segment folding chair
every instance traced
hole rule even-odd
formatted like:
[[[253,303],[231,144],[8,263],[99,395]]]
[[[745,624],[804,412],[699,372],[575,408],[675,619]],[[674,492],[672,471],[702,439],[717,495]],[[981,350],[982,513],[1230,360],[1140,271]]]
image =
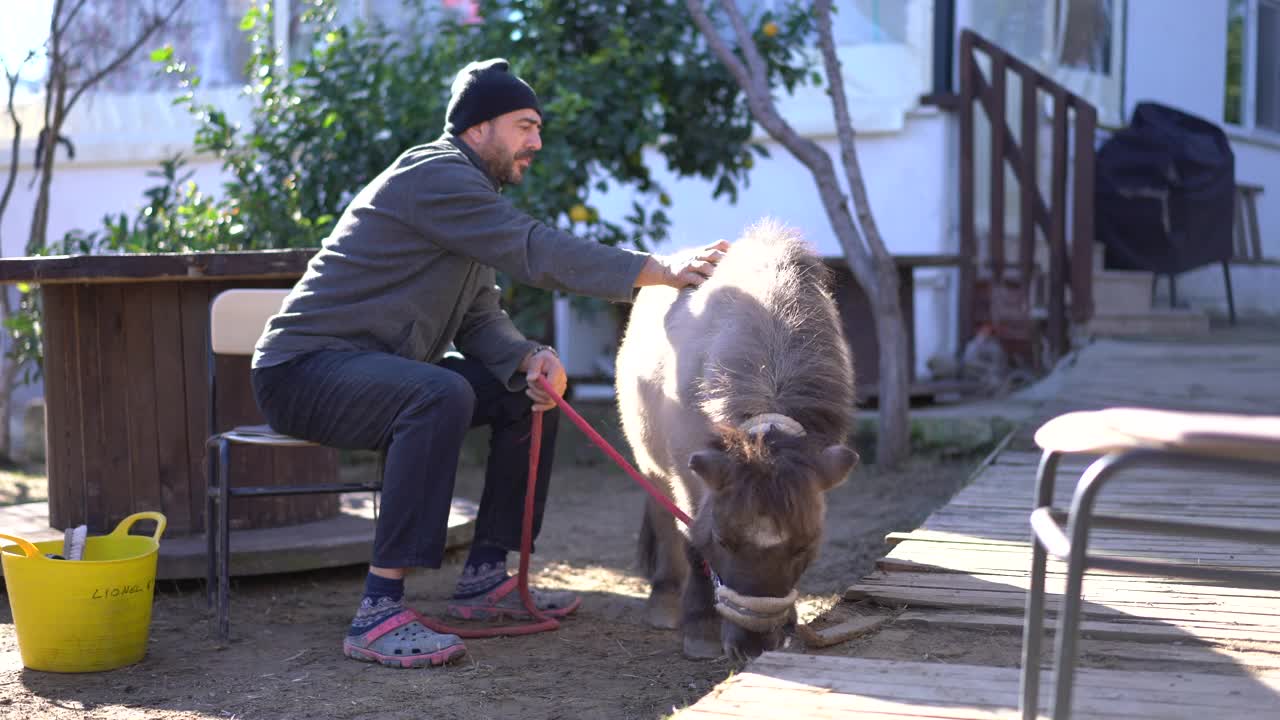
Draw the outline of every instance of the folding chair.
[[[285,447],[309,447],[317,444],[278,433],[267,425],[239,426],[223,432],[217,432],[217,393],[216,358],[220,355],[250,355],[269,318],[277,312],[289,291],[285,289],[232,289],[219,293],[210,304],[208,347],[208,438],[206,442],[208,487],[206,503],[207,572],[206,583],[210,610],[216,605],[216,633],[224,641],[229,635],[230,552],[230,502],[232,498],[278,496],[371,491],[375,493],[374,506],[375,518],[377,511],[376,493],[381,490],[382,462],[381,456],[375,481],[288,486],[231,486],[231,449],[239,445]]]
[[[1070,718],[1084,573],[1094,568],[1140,575],[1199,581],[1217,581],[1240,587],[1280,589],[1280,573],[1196,564],[1191,557],[1186,562],[1089,554],[1089,533],[1096,527],[1168,536],[1239,541],[1280,546],[1280,530],[1236,527],[1095,513],[1094,506],[1102,489],[1123,474],[1159,467],[1234,473],[1280,484],[1280,416],[1253,416],[1121,408],[1069,413],[1050,420],[1036,432],[1035,441],[1044,450],[1038,471],[1035,507],[1030,516],[1032,555],[1030,584],[1025,613],[1021,678],[1021,713],[1024,720],[1036,719],[1039,698],[1040,650],[1044,625],[1047,554],[1067,563],[1066,584],[1055,635],[1053,720]],[[1052,508],[1056,468],[1063,454],[1102,455],[1084,471],[1075,489],[1069,514]]]

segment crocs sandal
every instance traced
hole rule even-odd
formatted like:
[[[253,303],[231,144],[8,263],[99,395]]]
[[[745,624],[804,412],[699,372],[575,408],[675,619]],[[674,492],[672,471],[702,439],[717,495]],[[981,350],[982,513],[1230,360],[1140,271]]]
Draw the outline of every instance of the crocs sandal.
[[[532,619],[531,613],[525,607],[519,591],[518,576],[512,576],[491,591],[472,598],[450,600],[446,610],[450,616],[469,620],[495,620],[504,618],[518,620]],[[568,591],[543,591],[530,588],[530,594],[538,610],[552,618],[561,618],[575,611],[581,603],[581,598]]]
[[[347,657],[365,662],[376,662],[389,667],[418,668],[445,664],[466,654],[466,647],[458,636],[434,632],[421,623],[415,611],[406,609],[394,615],[363,634],[345,637],[342,650]]]

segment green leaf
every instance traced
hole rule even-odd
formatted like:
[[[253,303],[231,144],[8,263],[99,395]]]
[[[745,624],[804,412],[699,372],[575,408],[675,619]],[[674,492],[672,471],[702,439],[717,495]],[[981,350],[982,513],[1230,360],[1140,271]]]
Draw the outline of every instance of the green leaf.
[[[149,59],[153,62],[162,63],[166,63],[173,59],[174,51],[172,45],[167,44],[159,48],[153,49],[149,55]]]
[[[255,28],[260,12],[257,7],[250,7],[241,20],[239,28],[242,32],[247,32]]]

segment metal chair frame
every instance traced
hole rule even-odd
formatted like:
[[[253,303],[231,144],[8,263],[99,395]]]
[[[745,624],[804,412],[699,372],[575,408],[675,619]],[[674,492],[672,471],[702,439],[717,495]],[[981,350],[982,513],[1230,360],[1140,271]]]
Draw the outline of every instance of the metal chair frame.
[[[216,325],[224,321],[219,314],[229,313],[222,307],[230,300],[242,296],[263,304],[250,314],[261,316],[261,325],[278,310],[287,290],[273,289],[231,289],[218,294],[210,304],[207,344],[208,394],[208,433],[206,442],[207,484],[205,524],[207,562],[206,587],[208,608],[214,611],[214,629],[219,639],[226,640],[229,636],[231,550],[230,545],[230,503],[233,498],[242,498],[341,493],[369,491],[374,494],[374,515],[378,512],[377,495],[381,488],[383,458],[380,453],[377,472],[373,481],[285,486],[232,486],[231,469],[232,448],[236,446],[315,447],[319,444],[275,432],[267,425],[238,426],[220,433],[217,429],[217,391],[216,358],[220,355],[249,355],[254,349],[242,340],[221,345],[215,338]],[[244,339],[260,333],[247,335],[241,334]]]
[[[1070,716],[1077,655],[1084,574],[1094,568],[1150,576],[1225,582],[1240,587],[1280,589],[1280,574],[1194,565],[1181,562],[1091,555],[1088,551],[1089,534],[1094,527],[1185,537],[1243,541],[1280,546],[1280,531],[1146,519],[1140,517],[1096,514],[1094,507],[1103,488],[1127,471],[1160,467],[1238,472],[1244,476],[1259,476],[1273,481],[1280,476],[1280,463],[1147,447],[1110,451],[1087,467],[1077,483],[1069,513],[1063,513],[1052,508],[1056,470],[1064,452],[1046,449],[1038,466],[1035,507],[1030,517],[1032,556],[1030,584],[1024,618],[1020,707],[1023,720],[1038,718],[1041,643],[1044,629],[1047,561],[1049,555],[1067,563],[1066,585],[1055,634],[1053,720],[1067,720]]]

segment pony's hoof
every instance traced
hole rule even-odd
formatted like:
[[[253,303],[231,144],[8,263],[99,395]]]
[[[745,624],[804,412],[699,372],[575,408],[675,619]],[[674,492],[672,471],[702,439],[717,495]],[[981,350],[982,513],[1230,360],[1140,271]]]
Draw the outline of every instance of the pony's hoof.
[[[723,656],[723,650],[719,639],[713,640],[688,636],[685,636],[683,642],[683,653],[685,657],[692,659],[715,659]]]
[[[646,619],[650,626],[660,629],[674,630],[680,626],[681,612],[679,605],[679,598],[674,596],[651,596],[646,606]]]

